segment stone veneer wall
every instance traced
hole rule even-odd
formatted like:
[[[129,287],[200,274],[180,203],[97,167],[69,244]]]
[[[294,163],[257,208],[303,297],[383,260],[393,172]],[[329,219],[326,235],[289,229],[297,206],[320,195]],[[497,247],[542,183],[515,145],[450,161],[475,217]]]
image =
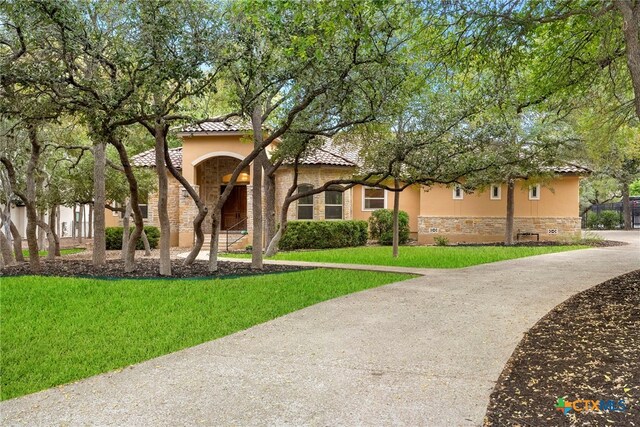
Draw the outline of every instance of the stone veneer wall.
[[[446,236],[451,242],[482,242],[503,241],[506,224],[506,217],[433,217],[419,216],[418,221],[418,242],[423,243],[433,243],[434,236]],[[581,232],[581,221],[579,217],[515,217],[514,222],[514,235],[520,231],[540,233],[540,240],[555,240],[561,237],[573,236]]]
[[[298,184],[309,184],[316,188],[322,186],[328,181],[336,179],[345,178],[351,176],[353,169],[344,167],[314,166],[302,166],[299,171]],[[293,172],[291,168],[283,167],[276,173],[276,208],[277,222],[279,220],[282,204],[285,196],[293,181]],[[314,220],[325,220],[324,212],[325,202],[324,193],[314,194]],[[352,219],[352,192],[350,188],[343,193],[343,219]],[[289,208],[287,216],[289,220],[297,220],[297,202],[293,202]]]

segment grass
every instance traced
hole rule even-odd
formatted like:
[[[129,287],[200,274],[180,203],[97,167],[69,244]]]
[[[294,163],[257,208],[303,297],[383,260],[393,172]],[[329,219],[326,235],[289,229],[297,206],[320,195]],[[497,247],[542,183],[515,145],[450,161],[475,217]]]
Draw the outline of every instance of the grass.
[[[565,246],[513,247],[489,246],[449,247],[431,246],[410,246],[400,247],[399,258],[392,258],[391,247],[374,246],[307,251],[281,252],[270,259],[355,264],[431,268],[459,268],[505,260],[543,254],[553,253],[586,248],[588,246],[569,245]],[[238,257],[249,257],[249,254],[227,254],[223,256]]]
[[[61,252],[61,256],[78,253],[82,252],[86,249],[82,248],[68,248],[66,249],[61,249],[60,254]],[[22,252],[24,257],[28,258],[30,253],[28,249],[24,249]],[[43,250],[38,252],[41,257],[48,255],[48,251]]]
[[[0,314],[2,327],[0,336],[1,400],[9,399],[119,368],[224,336],[314,304],[346,294],[410,278],[410,275],[359,271],[319,269],[285,273],[222,279],[142,280],[107,280],[32,276],[0,278]]]

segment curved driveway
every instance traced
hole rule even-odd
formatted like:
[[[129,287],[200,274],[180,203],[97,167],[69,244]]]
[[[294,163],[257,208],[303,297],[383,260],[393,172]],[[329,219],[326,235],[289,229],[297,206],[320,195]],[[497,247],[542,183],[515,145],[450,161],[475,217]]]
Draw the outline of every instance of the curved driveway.
[[[582,250],[537,256],[460,269],[432,271],[425,276],[353,294],[318,304],[229,336],[124,369],[1,403],[0,407],[2,425],[336,425],[411,425],[452,426],[481,424],[492,387],[523,333],[548,311],[568,297],[612,277],[640,268],[640,232],[618,232],[607,237],[632,242],[630,246]]]

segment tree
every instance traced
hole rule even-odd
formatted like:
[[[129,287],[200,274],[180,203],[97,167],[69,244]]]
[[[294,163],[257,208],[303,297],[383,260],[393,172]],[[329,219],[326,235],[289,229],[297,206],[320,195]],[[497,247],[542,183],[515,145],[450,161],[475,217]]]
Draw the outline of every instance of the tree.
[[[406,34],[406,23],[414,19],[413,8],[384,2],[378,3],[286,3],[270,1],[234,3],[231,12],[229,32],[230,44],[235,50],[229,53],[231,58],[228,79],[235,82],[237,103],[245,116],[252,118],[254,149],[236,168],[229,183],[215,205],[212,215],[212,239],[209,268],[214,272],[217,268],[217,246],[220,210],[233,188],[240,172],[261,155],[264,149],[290,131],[305,132],[312,134],[331,134],[344,127],[369,119],[365,117],[354,118],[345,102],[357,91],[370,92],[371,88],[365,82],[377,77],[393,62],[394,55],[401,52]],[[255,268],[262,268],[262,202],[254,208],[254,247],[251,261]],[[319,104],[327,106],[322,120],[315,120],[313,129],[298,128],[299,118],[305,113],[316,109]],[[257,201],[261,201],[262,183],[254,179],[253,189]],[[254,164],[254,175],[264,158]],[[265,124],[269,131],[265,136],[257,129],[265,129]],[[274,172],[269,164],[269,176]]]

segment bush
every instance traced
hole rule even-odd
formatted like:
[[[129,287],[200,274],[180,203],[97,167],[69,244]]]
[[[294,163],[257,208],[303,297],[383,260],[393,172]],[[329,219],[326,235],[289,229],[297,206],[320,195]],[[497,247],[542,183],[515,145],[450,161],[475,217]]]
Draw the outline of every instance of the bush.
[[[436,246],[446,246],[449,244],[449,240],[447,237],[441,236],[434,236],[434,242]]]
[[[121,250],[122,248],[123,227],[108,227],[105,229],[106,239],[106,250]],[[145,226],[144,229],[151,249],[157,248],[160,235],[159,227],[149,226]],[[141,250],[145,248],[141,237],[136,244],[136,249]],[[133,232],[134,226],[129,229]]]
[[[380,209],[373,212],[372,213],[369,219],[369,227],[371,238],[379,241],[380,244],[385,245],[391,245],[393,241],[393,211],[388,209]],[[399,211],[399,215],[398,219],[399,223],[399,243],[403,244],[407,242],[409,238],[409,215],[404,211]]]
[[[367,241],[367,222],[356,220],[342,220],[340,221],[290,221],[286,230],[279,244],[279,249],[284,250],[307,249],[321,249],[360,246],[365,245]]]
[[[599,213],[593,212],[589,212],[587,215],[587,228],[594,229],[615,229],[620,227],[621,221],[621,216],[619,212],[611,210],[607,210]]]

